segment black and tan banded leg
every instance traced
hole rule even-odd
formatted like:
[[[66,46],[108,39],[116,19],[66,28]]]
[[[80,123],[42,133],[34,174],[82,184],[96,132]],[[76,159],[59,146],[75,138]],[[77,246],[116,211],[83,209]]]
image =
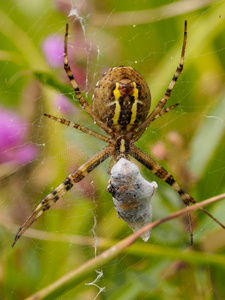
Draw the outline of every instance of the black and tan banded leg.
[[[178,104],[175,104],[167,108],[165,108],[159,111],[159,113],[153,118],[151,122],[153,122],[153,121],[167,113],[174,108],[175,108],[180,104],[176,103]],[[131,143],[135,143],[133,142],[137,141],[137,136],[133,137],[135,138],[131,138]],[[141,135],[140,132],[139,134]]]
[[[132,156],[145,166],[155,175],[161,179],[162,179],[174,189],[178,192],[183,201],[186,206],[188,206],[190,202],[195,204],[195,200],[188,194],[183,191],[174,179],[172,175],[169,173],[153,159],[147,155],[138,148],[136,146],[132,145],[130,148],[130,155]],[[191,244],[193,244],[193,230],[190,213],[188,215],[189,223],[189,227],[191,240]]]
[[[76,96],[79,101],[84,109],[95,122],[104,130],[109,134],[112,132],[112,129],[111,129],[97,117],[85,99],[81,94],[81,92],[75,80],[70,67],[68,63],[67,47],[68,41],[68,24],[66,24],[66,29],[64,47],[64,68],[67,75],[74,90]]]
[[[74,186],[74,184],[79,182],[95,168],[106,159],[112,155],[112,150],[110,146],[108,146],[94,156],[80,167],[73,173],[68,176],[62,184],[61,184],[42,200],[40,204],[36,208],[33,212],[19,229],[14,239],[12,246],[13,247],[17,241],[21,236],[39,217],[55,203],[68,191]]]
[[[72,122],[65,119],[56,117],[49,114],[44,114],[44,116],[45,116],[64,125],[68,126],[73,127],[81,131],[97,138],[107,143],[109,143],[110,139],[92,130],[75,123]]]
[[[152,121],[153,121],[158,118],[162,116],[166,113],[167,113],[171,110],[177,107],[179,104],[177,104],[179,103],[175,104],[167,108],[165,108],[159,111],[159,112],[154,118]]]
[[[168,184],[175,190],[178,192],[184,203],[187,207],[191,202],[193,204],[197,202],[187,193],[182,189],[180,187],[175,180],[171,174],[169,173],[162,167],[153,159],[147,155],[134,145],[130,145],[130,149],[129,154],[145,166],[154,174],[158,177],[162,179]],[[211,215],[208,211],[203,208],[199,208],[218,224],[223,228],[225,228],[225,226],[219,221]],[[191,239],[191,243],[193,243],[193,233],[190,214],[188,214],[189,218],[189,222]]]
[[[186,45],[187,35],[187,22],[185,19],[184,33],[184,37],[181,55],[180,63],[176,70],[176,71],[165,93],[163,98],[162,98],[154,109],[148,117],[135,131],[136,134],[135,141],[138,140],[143,133],[150,124],[155,118],[158,114],[163,108],[167,102],[176,83],[176,82],[180,75],[183,69],[184,59]]]
[[[152,158],[150,157],[134,145],[131,145],[129,154],[139,161],[140,162],[145,166],[155,175],[161,179],[162,179],[174,189],[178,192],[182,199],[185,205],[189,205],[189,203],[195,203],[195,200],[187,193],[183,191],[170,173],[169,173],[159,164]]]

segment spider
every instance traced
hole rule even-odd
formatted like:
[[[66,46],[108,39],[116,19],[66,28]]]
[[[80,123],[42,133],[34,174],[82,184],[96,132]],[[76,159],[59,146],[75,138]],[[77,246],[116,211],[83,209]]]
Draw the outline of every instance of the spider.
[[[97,82],[93,97],[93,110],[89,105],[82,95],[69,66],[67,55],[68,33],[68,24],[66,24],[65,40],[64,45],[64,68],[67,75],[74,90],[76,97],[84,109],[98,126],[109,136],[107,137],[92,130],[75,123],[47,114],[45,116],[62,124],[73,127],[79,130],[97,138],[107,143],[106,147],[91,158],[66,178],[64,182],[62,183],[43,199],[33,212],[19,229],[15,237],[12,247],[22,235],[32,224],[36,220],[78,182],[105,160],[112,156],[116,163],[121,158],[129,159],[130,155],[150,170],[153,174],[162,179],[174,189],[178,192],[183,201],[186,206],[197,202],[177,184],[173,176],[149,156],[140,150],[134,143],[141,137],[144,132],[155,119],[175,108],[178,104],[173,105],[167,108],[164,108],[171,94],[173,88],[183,69],[187,35],[187,21],[185,21],[184,28],[184,36],[180,62],[172,79],[163,97],[149,115],[151,100],[151,96],[149,88],[143,77],[131,67],[121,66],[110,69],[102,75],[102,78]],[[217,220],[208,212],[203,208],[200,209],[225,229],[225,226]],[[190,215],[189,216],[191,243],[193,243],[193,233]]]

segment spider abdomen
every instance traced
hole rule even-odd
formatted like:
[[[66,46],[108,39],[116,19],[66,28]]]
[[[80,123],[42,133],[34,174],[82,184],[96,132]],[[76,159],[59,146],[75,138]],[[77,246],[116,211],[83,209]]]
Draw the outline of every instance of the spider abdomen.
[[[111,128],[115,131],[129,131],[136,127],[146,119],[150,108],[151,98],[149,87],[143,77],[131,67],[126,67],[122,66],[113,68],[104,73],[102,77],[98,82],[94,91],[93,104],[93,109],[98,118],[103,122],[107,124],[107,126]]]

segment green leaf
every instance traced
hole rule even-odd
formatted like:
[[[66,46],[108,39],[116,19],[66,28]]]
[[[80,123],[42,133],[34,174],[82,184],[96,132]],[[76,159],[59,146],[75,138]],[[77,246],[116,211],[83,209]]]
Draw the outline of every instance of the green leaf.
[[[36,78],[41,82],[44,84],[49,86],[62,94],[63,94],[69,98],[70,99],[74,100],[75,95],[73,90],[69,85],[60,83],[51,73],[35,71],[33,73]]]
[[[201,177],[206,169],[206,168],[218,146],[220,145],[220,142],[223,137],[225,125],[225,96],[224,94],[221,100],[213,109],[211,109],[205,117],[205,121],[197,132],[192,142],[191,147],[191,151],[192,153],[190,161],[190,170],[194,173]]]

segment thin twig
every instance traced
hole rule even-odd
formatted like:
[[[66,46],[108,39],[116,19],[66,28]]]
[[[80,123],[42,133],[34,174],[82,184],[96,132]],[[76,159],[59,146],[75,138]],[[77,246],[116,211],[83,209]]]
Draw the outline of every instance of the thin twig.
[[[91,272],[99,268],[114,258],[118,255],[133,243],[143,234],[154,227],[183,215],[194,211],[212,203],[221,200],[225,198],[225,193],[220,195],[213,197],[201,202],[185,208],[174,213],[169,216],[159,220],[154,221],[141,229],[135,233],[129,236],[115,245],[103,252],[98,256],[91,259],[79,267],[71,271],[53,283],[29,297],[27,300],[49,299],[53,299],[59,296],[75,286],[82,281],[87,277],[90,276]]]

